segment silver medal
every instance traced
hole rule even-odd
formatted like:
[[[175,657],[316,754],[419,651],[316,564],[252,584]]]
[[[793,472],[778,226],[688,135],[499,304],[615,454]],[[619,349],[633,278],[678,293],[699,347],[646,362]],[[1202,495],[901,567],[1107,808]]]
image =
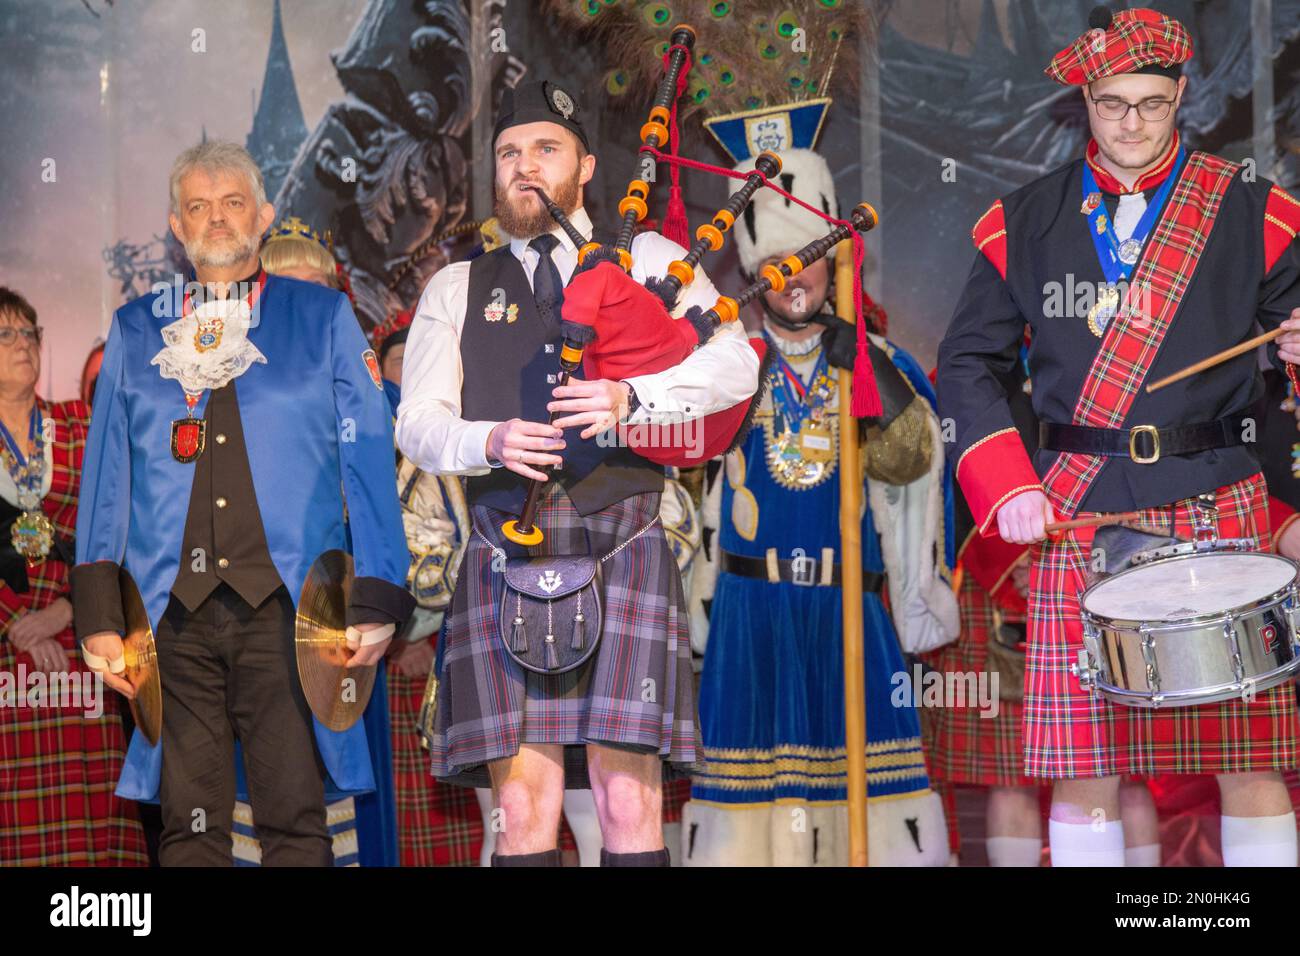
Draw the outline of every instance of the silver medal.
[[[1119,249],[1119,257],[1122,262],[1127,265],[1134,265],[1138,260],[1142,248],[1141,243],[1134,239],[1130,238],[1121,243]]]

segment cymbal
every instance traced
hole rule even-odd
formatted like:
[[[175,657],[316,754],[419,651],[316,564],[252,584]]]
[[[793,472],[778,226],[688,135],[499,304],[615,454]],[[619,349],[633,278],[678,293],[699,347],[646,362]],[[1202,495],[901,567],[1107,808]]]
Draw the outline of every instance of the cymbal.
[[[345,665],[354,653],[346,644],[346,613],[353,580],[353,558],[340,549],[323,552],[313,564],[303,584],[297,607],[295,626],[295,645],[299,679],[308,705],[318,720],[332,731],[347,730],[360,719],[372,693],[378,665],[348,669]]]
[[[160,739],[162,726],[162,690],[154,635],[139,591],[129,571],[122,567],[118,577],[126,630],[123,640],[126,669],[123,676],[135,689],[135,696],[130,702],[130,708],[135,722],[151,745],[156,745]]]

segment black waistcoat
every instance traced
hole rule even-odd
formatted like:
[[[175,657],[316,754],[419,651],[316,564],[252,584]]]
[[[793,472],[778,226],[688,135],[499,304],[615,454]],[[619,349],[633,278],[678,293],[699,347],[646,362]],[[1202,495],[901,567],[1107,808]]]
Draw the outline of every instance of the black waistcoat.
[[[193,465],[196,469],[185,526],[179,571],[171,591],[192,613],[223,580],[252,607],[259,607],[282,583],[269,552],[255,492],[239,412],[235,380],[211,393],[204,413],[207,423],[205,449]]]
[[[463,376],[461,418],[472,421],[505,421],[514,418],[538,422],[550,420],[546,407],[559,377],[560,327],[547,327],[535,303],[527,275],[508,245],[478,257],[471,263],[466,315],[460,342]],[[580,427],[565,430],[564,466],[557,476],[580,514],[591,514],[634,494],[663,491],[663,469],[627,449],[579,438]],[[470,477],[467,490],[470,503],[516,512],[523,506],[527,480],[505,468],[495,468],[489,475]]]

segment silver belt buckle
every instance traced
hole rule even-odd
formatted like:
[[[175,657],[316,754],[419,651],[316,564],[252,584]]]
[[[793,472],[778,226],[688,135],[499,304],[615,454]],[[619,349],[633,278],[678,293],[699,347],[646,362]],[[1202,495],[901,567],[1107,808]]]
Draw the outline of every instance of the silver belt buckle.
[[[791,580],[793,584],[800,586],[815,586],[817,579],[817,559],[807,556],[802,548],[797,548],[792,551],[791,568]]]

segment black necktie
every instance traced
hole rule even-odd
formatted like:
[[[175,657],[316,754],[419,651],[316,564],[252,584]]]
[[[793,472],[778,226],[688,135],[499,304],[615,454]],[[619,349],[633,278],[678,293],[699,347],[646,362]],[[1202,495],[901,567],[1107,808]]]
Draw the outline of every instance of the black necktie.
[[[533,288],[534,298],[543,319],[548,325],[558,329],[561,319],[560,312],[563,301],[563,283],[558,269],[551,256],[552,251],[559,244],[559,240],[555,235],[547,234],[533,238],[528,245],[539,253],[539,261],[533,275]]]

